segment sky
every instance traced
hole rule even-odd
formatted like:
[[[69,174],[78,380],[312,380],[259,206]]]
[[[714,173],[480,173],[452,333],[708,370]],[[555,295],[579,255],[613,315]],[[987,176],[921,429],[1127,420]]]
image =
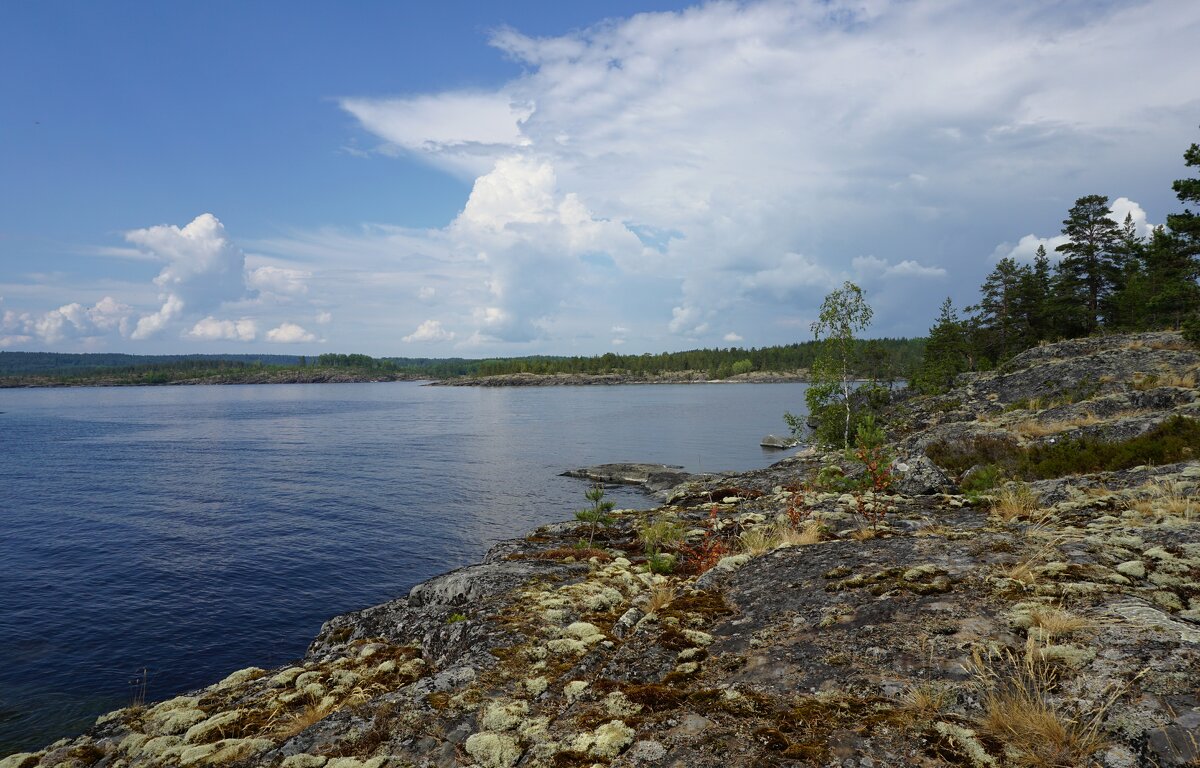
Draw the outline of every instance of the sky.
[[[1109,195],[1115,219],[1131,213],[1144,233],[1181,208],[1170,182],[1191,175],[1181,155],[1200,133],[1200,4],[1185,0],[981,3],[974,0],[761,0],[757,2],[327,2],[80,2],[0,3],[0,350],[147,353],[350,353],[410,357],[631,353],[804,342],[824,295],[852,280],[876,312],[871,337],[925,335],[943,298],[967,305],[1000,257],[1030,260],[1039,243],[1054,247],[1069,206],[1086,194]]]

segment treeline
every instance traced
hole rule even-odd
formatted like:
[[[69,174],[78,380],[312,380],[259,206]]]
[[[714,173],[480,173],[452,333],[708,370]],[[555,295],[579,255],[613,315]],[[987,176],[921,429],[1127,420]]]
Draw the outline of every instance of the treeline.
[[[607,353],[599,356],[545,357],[540,356],[482,360],[470,375],[487,376],[522,373],[543,374],[612,374],[651,375],[689,371],[704,371],[711,377],[721,379],[748,372],[787,372],[810,368],[818,353],[817,342],[804,342],[795,344],[757,348],[716,348],[654,354],[622,355]],[[881,380],[904,378],[922,360],[924,344],[923,339],[886,338],[857,341],[856,374]]]
[[[258,355],[246,354],[216,355],[204,354],[182,355],[138,355],[115,353],[64,353],[0,351],[0,375],[23,374],[61,374],[105,369],[114,371],[119,370],[143,369],[150,366],[203,368],[234,364],[280,365],[284,366],[297,365],[302,358],[294,355]]]
[[[329,353],[313,356],[257,355],[176,355],[148,356],[98,353],[82,354],[27,352],[0,352],[0,376],[6,379],[39,380],[68,384],[121,380],[130,383],[167,383],[180,380],[220,377],[235,373],[335,370],[366,375],[378,374],[439,379],[524,373],[543,374],[620,374],[643,376],[699,370],[711,378],[722,379],[749,372],[783,373],[811,368],[817,352],[815,341],[788,345],[746,349],[734,347],[634,355],[554,356],[476,359],[454,358],[377,358],[362,354]],[[907,378],[923,359],[924,339],[882,339],[855,341],[854,375],[881,381]]]
[[[964,309],[970,315],[961,317],[947,298],[929,334],[926,355],[913,382],[924,392],[940,392],[951,386],[957,373],[986,370],[1041,342],[1085,336],[1097,333],[1183,328],[1187,337],[1200,341],[1200,216],[1190,210],[1168,215],[1166,226],[1158,226],[1146,237],[1140,236],[1130,215],[1120,225],[1112,219],[1107,196],[1090,195],[1079,198],[1068,212],[1061,231],[1067,241],[1055,248],[1063,257],[1052,265],[1044,247],[1039,246],[1033,264],[1020,264],[1011,258],[1002,259],[981,285],[979,302]],[[1200,204],[1200,179],[1175,180],[1173,188],[1183,205]],[[1187,167],[1200,166],[1200,146],[1193,144],[1184,154]]]

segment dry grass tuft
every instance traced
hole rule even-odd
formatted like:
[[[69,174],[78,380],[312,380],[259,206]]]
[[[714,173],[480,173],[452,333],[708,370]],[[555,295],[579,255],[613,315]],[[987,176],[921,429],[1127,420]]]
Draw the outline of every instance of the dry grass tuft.
[[[1107,739],[1099,730],[1105,714],[1122,690],[1118,690],[1084,718],[1074,718],[1059,708],[1050,695],[1058,681],[1054,666],[1039,661],[1036,654],[1027,653],[1020,659],[1008,652],[985,658],[978,650],[973,656],[972,670],[981,693],[982,712],[978,719],[979,730],[1004,745],[1009,765],[1025,768],[1068,768],[1091,765],[1089,757],[1106,745]]]
[[[1018,423],[1012,428],[1023,436],[1033,438],[1062,433],[1071,429],[1095,425],[1103,421],[1095,413],[1089,411],[1068,419],[1044,422],[1040,422],[1036,420],[1030,420]]]
[[[1189,487],[1177,481],[1158,481],[1145,484],[1137,489],[1138,497],[1128,502],[1127,508],[1138,512],[1142,517],[1150,519],[1177,518],[1187,520],[1200,519],[1200,498],[1190,491]]]
[[[945,684],[934,681],[920,683],[912,686],[902,695],[900,709],[911,721],[916,722],[930,721],[936,718],[947,709],[953,697],[950,688]]]
[[[1049,606],[1035,607],[1030,613],[1031,626],[1040,629],[1043,636],[1048,640],[1065,637],[1095,628],[1096,622],[1089,618],[1072,613],[1064,609]]]
[[[877,537],[879,532],[876,529],[867,527],[863,527],[850,532],[849,537],[857,541],[866,541]]]
[[[789,525],[780,525],[778,529],[781,544],[800,546],[810,546],[821,542],[823,538],[823,525],[816,520],[808,520],[796,528]]]
[[[675,584],[669,581],[653,586],[648,593],[646,607],[646,615],[656,614],[668,606],[677,599],[678,593]]]
[[[776,526],[761,526],[756,528],[742,532],[739,537],[739,546],[742,551],[753,556],[757,556],[772,550],[780,544],[780,536]]]
[[[1042,512],[1037,494],[1027,485],[1023,483],[1007,483],[997,494],[990,513],[1006,524],[1015,520],[1024,519],[1035,521],[1045,516]]]

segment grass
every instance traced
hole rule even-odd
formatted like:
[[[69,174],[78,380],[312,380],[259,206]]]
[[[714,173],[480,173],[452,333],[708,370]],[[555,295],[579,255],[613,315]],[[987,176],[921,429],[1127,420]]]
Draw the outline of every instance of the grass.
[[[1007,651],[987,658],[977,651],[973,656],[972,669],[980,694],[982,711],[977,720],[979,730],[1004,746],[1009,765],[1025,768],[1071,768],[1093,765],[1090,757],[1109,742],[1100,729],[1105,713],[1119,695],[1120,690],[1081,719],[1072,717],[1059,706],[1052,694],[1057,682],[1057,672],[1053,666],[1039,660],[1034,652],[1018,657]]]
[[[1000,490],[996,496],[990,512],[1003,522],[1008,523],[1021,519],[1027,519],[1032,520],[1039,517],[1040,506],[1038,497],[1029,486],[1023,483],[1009,483]]]
[[[655,586],[650,589],[647,596],[646,609],[646,615],[656,614],[671,604],[678,598],[678,594],[676,586],[671,582],[666,582]]]
[[[1080,415],[1072,418],[1045,422],[1040,422],[1033,419],[1017,423],[1012,429],[1022,436],[1034,438],[1057,434],[1073,429],[1094,425],[1103,421],[1095,413],[1088,411]]]
[[[1030,628],[1035,627],[1041,630],[1041,635],[1048,641],[1058,638],[1066,637],[1095,628],[1096,623],[1093,619],[1075,614],[1067,610],[1051,606],[1039,606],[1030,611]]]
[[[947,709],[953,697],[951,690],[947,685],[936,681],[915,684],[907,689],[902,696],[900,709],[915,722],[931,721]]]
[[[1129,501],[1126,508],[1135,511],[1147,519],[1177,518],[1185,520],[1200,519],[1200,498],[1189,491],[1187,486],[1177,481],[1162,482],[1157,480],[1137,488],[1140,497]]]

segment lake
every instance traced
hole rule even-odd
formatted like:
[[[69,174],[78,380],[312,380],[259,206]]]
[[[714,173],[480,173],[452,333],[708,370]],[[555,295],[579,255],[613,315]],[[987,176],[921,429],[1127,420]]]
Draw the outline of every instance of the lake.
[[[557,475],[567,468],[614,461],[661,462],[696,471],[742,470],[764,466],[782,457],[758,447],[763,434],[785,432],[782,412],[804,410],[804,384],[665,385],[521,388],[432,387],[406,383],[0,390],[0,754],[37,747],[87,728],[98,714],[130,704],[143,686],[150,701],[206,685],[246,666],[274,667],[301,656],[324,619],[400,596],[420,580],[478,560],[490,545],[548,522],[567,519],[585,505],[586,482]],[[619,508],[652,506],[638,491],[619,487],[608,492]]]

